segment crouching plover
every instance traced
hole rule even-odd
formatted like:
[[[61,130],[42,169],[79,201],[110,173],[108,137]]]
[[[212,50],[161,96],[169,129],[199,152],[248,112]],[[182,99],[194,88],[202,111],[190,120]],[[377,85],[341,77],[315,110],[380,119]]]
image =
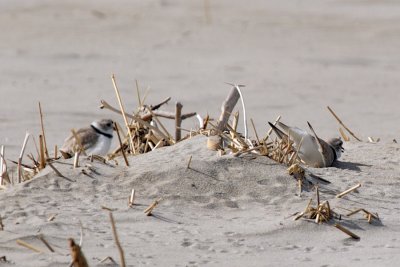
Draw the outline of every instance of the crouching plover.
[[[101,119],[103,120],[98,120],[91,123],[90,127],[82,128],[76,132],[87,154],[102,155],[106,155],[110,148],[113,135],[113,121],[109,119]],[[72,134],[65,141],[60,151],[64,158],[69,158],[73,156],[76,150],[76,140]]]
[[[303,140],[298,154],[301,160],[311,167],[315,167],[319,168],[332,166],[333,162],[339,158],[344,150],[342,140],[339,138],[332,138],[326,141],[319,138],[316,134],[310,123],[307,121],[308,125],[312,132],[310,135],[307,131],[295,127],[291,127],[284,124],[278,121],[278,125],[282,130],[273,125],[274,124],[269,123],[272,128],[280,139],[284,136],[289,136],[294,141],[294,145],[298,147],[302,139]]]

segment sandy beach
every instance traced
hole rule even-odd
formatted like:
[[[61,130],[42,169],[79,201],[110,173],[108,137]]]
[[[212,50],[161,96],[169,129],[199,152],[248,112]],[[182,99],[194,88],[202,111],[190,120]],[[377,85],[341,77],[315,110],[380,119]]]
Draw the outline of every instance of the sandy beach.
[[[306,129],[308,120],[322,139],[339,135],[338,124],[326,107],[330,106],[362,141],[351,140],[344,143],[345,153],[332,167],[319,169],[306,167],[306,171],[332,182],[320,186],[321,200],[328,200],[334,211],[343,215],[339,222],[361,238],[355,241],[329,223],[317,224],[311,220],[293,220],[293,214],[303,211],[311,197],[315,203],[315,192],[307,189],[299,195],[296,182],[284,166],[266,157],[246,154],[240,157],[222,156],[206,148],[207,137],[199,136],[138,156],[129,156],[130,167],[125,167],[121,157],[106,164],[81,158],[80,168],[72,169],[72,160],[59,160],[53,164],[69,180],[57,176],[51,168],[45,168],[33,180],[0,189],[0,214],[4,227],[0,234],[0,257],[5,256],[2,266],[68,266],[71,258],[68,246],[68,237],[78,242],[83,231],[82,248],[90,266],[118,266],[120,260],[113,238],[108,212],[102,206],[112,209],[128,266],[396,266],[400,258],[400,223],[399,219],[400,177],[400,146],[392,140],[400,141],[399,71],[400,67],[399,44],[400,5],[394,1],[252,1],[251,5],[242,1],[86,1],[1,1],[0,6],[0,28],[2,35],[0,46],[0,145],[5,145],[5,159],[17,161],[26,131],[37,138],[40,132],[39,101],[42,105],[47,142],[52,154],[56,144],[59,148],[72,129],[87,126],[95,119],[110,118],[123,125],[122,116],[99,108],[102,99],[118,107],[110,75],[115,74],[127,112],[134,112],[138,106],[136,80],[143,96],[148,91],[146,102],[154,104],[168,97],[173,98],[163,109],[173,112],[177,101],[183,103],[183,112],[196,112],[204,118],[208,114],[217,120],[222,102],[232,88],[224,82],[244,84],[243,92],[248,120],[253,119],[258,133],[264,137],[269,128],[268,123],[280,115],[285,123]],[[369,223],[360,213],[349,217],[345,215],[359,207],[378,214],[380,218]],[[142,211],[157,198],[163,198],[151,217]],[[359,183],[362,187],[340,199],[335,195]],[[184,121],[182,128],[196,129],[198,121],[193,117]],[[38,253],[16,244],[19,239],[41,249]],[[127,202],[133,187],[136,191],[136,205],[128,207]],[[51,253],[37,237],[41,234],[56,251]],[[30,139],[25,154],[37,152]],[[117,263],[101,261],[110,255]],[[9,161],[7,165],[12,173],[16,166]],[[368,142],[368,138],[379,139],[377,143]],[[165,121],[171,132],[174,124]],[[250,129],[250,138],[255,139],[254,132]],[[191,155],[191,168],[186,166]],[[243,111],[239,103],[235,110]],[[112,151],[118,146],[114,140]],[[25,156],[23,163],[31,163]],[[239,131],[244,131],[240,120]]]

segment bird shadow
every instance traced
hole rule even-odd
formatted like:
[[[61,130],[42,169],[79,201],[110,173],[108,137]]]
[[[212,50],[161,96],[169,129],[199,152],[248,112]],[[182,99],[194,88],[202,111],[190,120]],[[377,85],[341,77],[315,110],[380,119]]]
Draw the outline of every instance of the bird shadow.
[[[365,164],[353,162],[335,161],[332,166],[340,169],[344,169],[354,171],[361,171],[360,167],[372,167],[372,165]]]

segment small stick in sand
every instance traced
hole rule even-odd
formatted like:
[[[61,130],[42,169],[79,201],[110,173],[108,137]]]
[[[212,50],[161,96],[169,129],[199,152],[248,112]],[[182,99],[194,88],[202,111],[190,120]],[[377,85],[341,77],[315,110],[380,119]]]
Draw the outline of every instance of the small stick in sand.
[[[44,149],[46,157],[47,158],[49,158],[49,156],[47,148],[47,144],[46,140],[44,127],[43,120],[43,115],[42,111],[41,104],[42,103],[38,102],[39,106],[40,119],[42,135],[43,137]]]
[[[119,142],[121,151],[125,162],[126,166],[129,166],[129,163],[126,156],[125,151],[124,152],[123,146],[120,135],[117,123],[115,121],[114,123],[114,127],[117,133],[117,135]]]
[[[348,142],[349,140],[350,142],[350,138],[346,135],[341,127],[339,127],[339,131],[344,141]]]
[[[346,216],[350,217],[351,216],[361,211],[363,211],[363,209],[359,208],[361,209],[357,209],[347,214]]]
[[[180,141],[181,137],[181,131],[180,127],[181,127],[182,119],[181,115],[182,113],[182,104],[179,102],[176,103],[175,112],[175,140],[176,142]]]
[[[119,252],[121,264],[122,267],[124,267],[126,266],[125,261],[124,252],[120,243],[119,240],[116,228],[115,223],[112,212],[109,212],[109,216],[112,228],[114,239]]]
[[[118,264],[116,262],[112,257],[108,256],[103,259],[99,261],[99,263],[103,263],[108,260],[115,264]]]
[[[74,160],[73,164],[73,168],[75,168],[79,167],[79,158],[80,152],[76,151],[78,152],[75,152]]]
[[[101,209],[109,211],[115,211],[118,210],[114,208],[110,208],[105,206],[101,206]]]
[[[361,183],[358,184],[346,190],[341,193],[336,195],[336,198],[340,198],[349,193],[360,187],[361,187]]]
[[[317,208],[320,204],[320,200],[319,191],[319,187],[317,184],[316,189],[317,203]]]
[[[134,206],[135,194],[135,189],[132,189],[128,204],[129,208],[130,207]]]
[[[294,219],[295,220],[297,220],[304,216],[309,210],[310,204],[311,206],[312,199],[310,199],[304,211],[297,215]]]
[[[0,217],[0,231],[3,231],[4,229],[4,224],[3,224],[1,216]]]
[[[39,168],[40,170],[45,168],[46,164],[45,150],[43,136],[41,135],[39,135],[39,149],[40,153]]]
[[[43,251],[41,251],[41,250],[26,242],[19,239],[18,240],[17,238],[16,243],[19,245],[29,249],[38,253],[43,253]]]
[[[70,251],[71,251],[72,262],[70,266],[77,267],[87,267],[89,266],[83,253],[79,245],[75,244],[74,240],[71,237],[69,240]]]
[[[30,135],[28,132],[27,132],[25,136],[23,144],[18,161],[18,182],[21,183],[22,174],[22,170],[21,167],[23,155],[25,150],[28,139]]]
[[[154,201],[149,207],[144,210],[144,212],[147,216],[151,216],[152,214],[153,209],[157,206],[162,199],[163,198],[159,198],[159,199]]]
[[[120,95],[117,85],[116,86],[115,76],[116,75],[112,74],[112,81],[115,91],[122,115],[128,132],[129,138],[129,142],[131,146],[131,152],[132,150],[135,155],[135,150],[133,142],[133,138],[131,132],[127,119],[125,115],[125,111],[124,108]]]
[[[143,104],[142,103],[140,95],[140,91],[138,81],[137,79],[135,80],[137,95],[139,107],[142,107]]]
[[[54,214],[50,216],[47,220],[49,222],[53,221],[57,215],[58,214]]]
[[[230,114],[231,116],[232,111],[236,104],[239,99],[240,95],[239,91],[237,90],[235,86],[233,86],[229,94],[223,103],[221,109],[221,113],[216,127],[219,131],[223,132],[224,131],[228,121]]]
[[[339,124],[343,126],[344,129],[357,140],[361,142],[362,140],[355,136],[355,135],[350,129],[346,127],[340,119],[328,105],[327,107],[328,109],[331,113],[336,119],[339,123]]]
[[[47,161],[48,167],[49,165],[52,170],[53,168],[53,170],[56,174],[58,176],[67,180],[71,182],[75,182],[75,181],[66,177],[58,171],[52,163],[48,162]]]
[[[54,253],[55,252],[54,250],[50,245],[45,239],[43,235],[39,235],[38,237],[45,245],[50,251]]]
[[[342,231],[354,239],[360,240],[359,239],[361,238],[346,228],[341,225],[337,223],[333,225],[335,226],[333,227],[335,227],[340,230]]]
[[[192,160],[192,154],[189,158],[188,164],[187,165],[187,169],[190,169],[190,165]]]

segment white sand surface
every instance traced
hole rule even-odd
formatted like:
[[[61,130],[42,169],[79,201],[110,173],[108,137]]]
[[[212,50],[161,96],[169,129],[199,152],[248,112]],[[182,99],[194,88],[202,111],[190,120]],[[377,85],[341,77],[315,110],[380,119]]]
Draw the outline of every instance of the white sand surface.
[[[54,164],[75,183],[56,176],[51,169],[46,169],[34,180],[0,191],[0,212],[5,228],[0,234],[0,256],[6,256],[9,263],[0,263],[5,266],[67,266],[70,259],[67,243],[69,236],[79,241],[81,221],[83,226],[83,250],[91,266],[114,266],[98,261],[109,255],[119,262],[107,213],[101,209],[102,205],[117,209],[114,214],[128,266],[397,266],[400,259],[400,242],[399,200],[400,194],[399,145],[392,143],[392,138],[400,139],[399,73],[400,65],[400,5],[395,1],[339,1],[231,1],[225,0],[183,1],[156,0],[142,1],[0,1],[0,144],[6,146],[6,158],[16,160],[27,130],[37,137],[39,130],[38,100],[42,103],[48,146],[61,145],[72,129],[85,126],[95,119],[109,117],[122,123],[121,117],[98,108],[101,99],[118,106],[110,77],[115,72],[127,111],[134,111],[137,106],[135,79],[143,92],[150,88],[147,102],[153,104],[169,96],[173,98],[167,109],[173,111],[175,101],[182,101],[184,111],[217,117],[221,103],[230,89],[224,82],[243,83],[248,117],[253,117],[260,135],[268,131],[267,123],[282,115],[286,123],[304,128],[309,120],[319,135],[324,138],[338,135],[338,125],[325,108],[330,105],[351,129],[365,141],[370,136],[382,139],[378,144],[345,142],[346,153],[334,167],[308,170],[332,182],[321,187],[321,199],[328,199],[337,212],[347,214],[340,207],[351,209],[364,208],[379,214],[381,221],[369,224],[360,214],[346,218],[340,222],[362,238],[355,242],[330,224],[319,225],[304,220],[294,221],[289,216],[303,209],[314,192],[305,192],[299,197],[295,180],[287,174],[286,168],[265,158],[219,156],[206,149],[204,137],[199,137],[138,157],[129,157],[132,167],[114,166],[93,163],[96,171],[89,177],[71,168],[71,160]],[[158,197],[164,198],[151,217],[143,215],[143,209]],[[358,183],[363,184],[357,192],[336,200],[334,195]],[[18,238],[43,249],[44,253],[37,254],[16,244]],[[50,253],[36,237],[40,232],[54,247],[57,253]],[[127,208],[127,200],[133,186],[137,191],[137,206]],[[194,119],[184,122],[183,128],[196,127]],[[191,154],[193,158],[191,170],[185,167]],[[31,140],[26,153],[36,151]],[[56,219],[48,223],[47,218],[54,214]]]
[[[73,169],[69,160],[54,164],[65,176],[76,181],[70,182],[57,176],[50,170],[45,169],[39,177],[1,193],[0,202],[5,230],[1,232],[0,250],[15,266],[67,266],[69,260],[67,240],[71,236],[78,242],[80,234],[80,221],[83,226],[83,250],[91,266],[108,266],[98,262],[108,255],[119,261],[118,252],[114,243],[107,211],[101,210],[102,205],[113,209],[119,235],[129,266],[369,266],[395,266],[400,259],[399,252],[400,211],[398,205],[400,193],[398,145],[351,143],[345,144],[348,151],[340,162],[336,163],[335,167],[307,170],[330,181],[330,185],[320,185],[321,201],[328,200],[335,211],[341,214],[349,213],[342,208],[353,210],[363,208],[379,214],[381,221],[375,221],[371,224],[360,214],[320,225],[305,220],[293,221],[292,213],[304,210],[309,198],[316,198],[313,191],[305,191],[298,197],[297,182],[287,174],[286,168],[264,157],[246,157],[219,156],[206,148],[206,137],[199,136],[167,148],[163,148],[144,155],[130,158],[131,167],[107,166],[101,163],[93,163],[94,171],[90,173],[91,177],[82,174],[81,169]],[[335,222],[339,222],[362,238],[358,241],[353,240],[331,225]],[[341,199],[336,199],[334,195],[360,182],[363,187]],[[160,197],[164,198],[149,218],[142,212],[151,202]],[[44,250],[43,254],[38,254],[16,244],[18,238]],[[52,253],[35,237],[42,233],[57,252]],[[127,203],[132,187],[136,190],[136,206],[128,208]],[[193,156],[191,167],[187,169],[189,155]],[[52,222],[46,220],[52,215],[57,215]]]

